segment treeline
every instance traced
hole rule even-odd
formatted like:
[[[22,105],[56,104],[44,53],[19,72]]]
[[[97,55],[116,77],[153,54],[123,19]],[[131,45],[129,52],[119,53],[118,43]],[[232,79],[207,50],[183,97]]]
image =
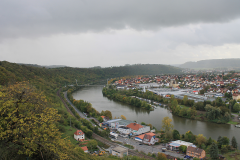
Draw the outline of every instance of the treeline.
[[[139,108],[143,108],[147,110],[153,110],[152,106],[150,104],[145,101],[138,99],[137,98],[128,96],[121,91],[111,87],[109,88],[105,88],[107,87],[103,88],[102,92],[104,96],[109,97],[107,98],[111,99],[121,102],[134,106]]]
[[[181,73],[181,69],[172,66],[162,65],[150,64],[142,65],[122,66],[118,67],[100,68],[73,68],[69,67],[53,68],[43,68],[35,67],[27,65],[20,65],[15,63],[11,63],[4,61],[0,61],[0,85],[8,84],[6,83],[10,82],[21,81],[25,80],[34,81],[38,79],[37,81],[44,81],[49,82],[49,84],[63,85],[67,84],[76,84],[75,78],[76,80],[77,78],[78,84],[106,84],[106,79],[109,78],[121,77],[131,75],[147,75],[164,74],[168,74]],[[39,86],[40,88],[45,86]]]

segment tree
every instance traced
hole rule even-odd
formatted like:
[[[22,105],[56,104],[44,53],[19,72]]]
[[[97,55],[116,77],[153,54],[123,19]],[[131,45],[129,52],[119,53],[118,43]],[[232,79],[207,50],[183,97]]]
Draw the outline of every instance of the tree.
[[[167,158],[165,154],[163,153],[159,153],[158,151],[157,160],[167,160]]]
[[[103,118],[100,116],[98,119],[98,120],[101,124],[103,122]]]
[[[187,104],[188,96],[186,95],[184,95],[183,100],[183,104],[186,105]]]
[[[180,133],[176,130],[174,128],[173,133],[173,139],[178,140],[180,139]]]
[[[233,136],[231,142],[231,143],[234,149],[235,147],[237,150],[238,145],[237,147],[237,142],[235,136]]]
[[[222,137],[220,135],[217,140],[218,149],[219,148],[221,148],[222,144]]]
[[[162,121],[162,128],[165,132],[170,131],[172,130],[174,126],[171,124],[172,121],[173,120],[168,117],[164,117]]]
[[[203,136],[203,134],[199,134],[196,139],[196,142],[198,146],[202,146],[201,145],[206,143],[207,142],[206,137]]]
[[[187,147],[188,146],[182,145],[179,147],[179,150],[185,153],[186,153]]]
[[[92,149],[92,148],[96,148],[98,144],[96,140],[90,140],[87,142],[87,146],[89,149],[90,147],[92,152]]]
[[[233,106],[233,112],[239,112],[240,110],[240,105],[237,103],[236,102]]]
[[[210,157],[213,159],[218,159],[218,153],[219,153],[217,144],[213,142],[211,146],[209,151],[210,153]]]
[[[221,138],[222,145],[229,145],[229,138],[225,136],[223,138],[222,136],[222,140]]]
[[[43,93],[36,92],[36,89],[32,87],[29,83],[25,82],[19,83],[0,88],[0,134],[0,143],[6,147],[14,153],[15,152],[31,157],[33,156],[46,159],[67,159],[69,147],[64,139],[61,139],[61,134],[56,126],[56,122],[60,119],[60,117],[57,110],[48,106],[49,103]]]
[[[101,112],[104,112],[104,117],[105,116],[109,118],[110,119],[112,119],[112,115],[111,111],[107,110],[105,112],[103,111]]]
[[[126,117],[123,115],[121,115],[121,119],[126,120]]]

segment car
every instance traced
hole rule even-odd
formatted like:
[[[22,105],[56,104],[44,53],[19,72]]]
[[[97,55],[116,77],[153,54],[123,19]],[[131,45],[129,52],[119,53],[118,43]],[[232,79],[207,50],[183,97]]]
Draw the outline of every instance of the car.
[[[162,152],[166,152],[167,149],[166,148],[162,148]]]
[[[139,143],[139,145],[142,145],[142,143]]]

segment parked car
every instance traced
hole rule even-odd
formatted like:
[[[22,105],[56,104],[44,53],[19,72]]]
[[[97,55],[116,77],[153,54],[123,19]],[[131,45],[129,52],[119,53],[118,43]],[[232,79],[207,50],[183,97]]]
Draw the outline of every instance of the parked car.
[[[166,148],[162,148],[162,152],[166,152],[168,150]]]

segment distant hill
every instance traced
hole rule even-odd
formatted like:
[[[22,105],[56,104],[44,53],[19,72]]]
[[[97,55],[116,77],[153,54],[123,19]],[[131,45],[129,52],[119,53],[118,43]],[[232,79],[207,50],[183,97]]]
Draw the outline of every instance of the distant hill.
[[[22,63],[18,63],[16,64],[30,66],[34,67],[45,68],[43,67],[48,68],[55,68],[66,67],[68,66],[60,65],[53,65],[45,66],[34,64],[26,64]]]
[[[79,84],[105,84],[107,78],[113,78],[126,76],[139,75],[174,74],[181,73],[181,69],[176,67],[166,65],[152,64],[145,64],[125,66],[115,67],[102,68],[98,67],[90,68],[74,68],[70,67],[50,68],[44,68],[37,65],[22,65],[14,63],[10,63],[6,61],[0,61],[0,86],[11,82],[28,80],[35,81],[43,81],[43,79],[46,83],[50,82],[56,84],[71,84],[75,83],[76,78]]]
[[[198,69],[202,69],[219,68],[240,68],[240,59],[213,59],[209,60],[203,60],[195,62],[187,62],[179,66],[179,67],[183,68]]]

